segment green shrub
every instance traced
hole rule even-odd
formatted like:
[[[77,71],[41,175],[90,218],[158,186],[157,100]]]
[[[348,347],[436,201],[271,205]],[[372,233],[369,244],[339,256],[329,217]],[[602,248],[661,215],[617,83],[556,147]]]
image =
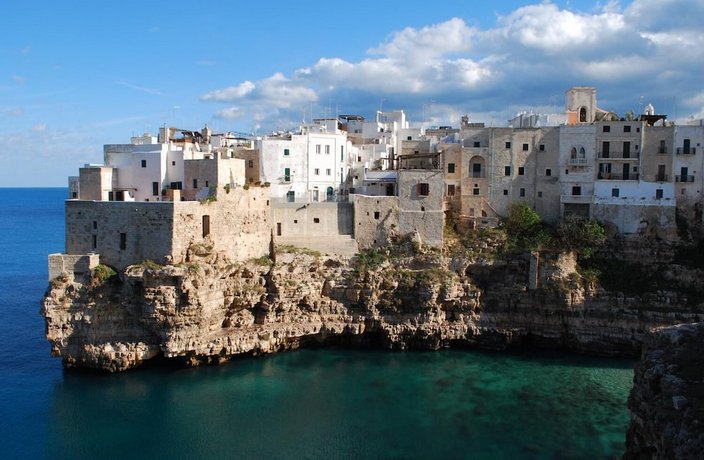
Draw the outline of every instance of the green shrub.
[[[93,278],[98,284],[102,284],[117,274],[116,270],[111,267],[107,265],[102,264],[98,264],[93,271]]]

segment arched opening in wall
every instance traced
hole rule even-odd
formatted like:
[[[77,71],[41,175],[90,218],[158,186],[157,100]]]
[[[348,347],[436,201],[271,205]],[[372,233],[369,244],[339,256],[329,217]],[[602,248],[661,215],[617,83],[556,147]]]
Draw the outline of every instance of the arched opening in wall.
[[[210,233],[210,216],[208,215],[203,215],[202,220],[202,234],[203,238],[207,237]]]
[[[470,159],[469,173],[469,177],[474,178],[482,178],[486,177],[485,168],[485,161],[483,157],[479,156],[475,156]]]
[[[587,122],[587,111],[585,107],[581,107],[579,113],[579,121],[582,122]]]
[[[328,186],[326,192],[327,200],[330,201],[333,199],[334,192],[333,187]]]
[[[579,149],[578,158],[583,159],[587,158],[586,157],[585,151],[584,147],[580,147]]]

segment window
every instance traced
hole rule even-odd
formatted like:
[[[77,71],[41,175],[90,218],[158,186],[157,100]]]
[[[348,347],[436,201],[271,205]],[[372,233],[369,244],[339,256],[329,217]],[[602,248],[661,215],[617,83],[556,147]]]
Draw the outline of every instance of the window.
[[[176,164],[176,162],[174,161],[172,161],[172,166],[175,166]]]
[[[321,146],[320,144],[316,144],[315,148],[315,152],[316,154],[320,154],[321,152]]]
[[[480,195],[480,189],[478,188],[474,188],[473,191],[473,195],[477,196]]]
[[[330,154],[330,147],[329,145],[325,145],[325,154]]]
[[[511,167],[509,166],[505,166],[505,176],[510,176],[511,174]]]
[[[580,196],[581,194],[581,186],[573,186],[572,189],[572,195],[575,196]]]
[[[318,218],[313,218],[313,222],[317,224],[318,223],[320,223],[320,219]]]
[[[428,196],[429,194],[429,184],[427,183],[419,183],[418,186],[418,195],[421,196]]]
[[[207,237],[210,233],[210,216],[208,215],[203,215],[202,218],[202,234],[203,238]]]
[[[126,233],[120,233],[119,247],[121,251],[126,249],[127,235]]]
[[[522,148],[523,151],[528,151],[529,149],[529,144],[527,143],[523,143]]]
[[[455,173],[455,164],[453,163],[449,163],[448,166],[448,173]]]
[[[610,126],[608,125],[604,125],[603,128],[603,132],[610,132]]]
[[[147,164],[147,161],[145,160],[141,160],[141,166],[142,168],[146,168]]]
[[[319,168],[315,168],[314,171],[314,175],[319,175]]]
[[[659,142],[659,148],[658,153],[665,154],[663,153],[667,153],[666,141],[661,139]]]
[[[611,196],[614,197],[619,197],[620,193],[620,190],[617,188],[612,188],[611,192]]]
[[[340,161],[344,161],[344,146],[341,146],[340,149]]]
[[[249,168],[253,168],[254,164],[253,160],[248,160],[248,166]]]
[[[545,175],[547,176],[551,176],[551,169],[546,169],[545,171]]]
[[[524,167],[519,167],[518,170],[518,175],[524,175]]]
[[[380,217],[380,213],[379,211],[375,211],[374,214],[374,219],[378,220]]]
[[[287,202],[294,202],[295,200],[295,191],[288,191],[286,195],[286,198]]]
[[[543,144],[539,144],[539,151],[545,151],[545,145]]]
[[[193,179],[193,188],[196,189],[198,188],[198,181],[197,179]]]
[[[506,196],[510,193],[509,192],[508,189],[503,189],[503,195]]]
[[[98,229],[97,228],[97,221],[93,221],[92,224],[94,230]]]
[[[410,141],[412,140],[412,136],[407,136],[407,140]]]
[[[290,149],[284,149],[283,155],[285,156],[289,156],[290,151],[288,150]]]
[[[296,224],[298,223],[298,220],[296,219],[294,219],[293,223]]]
[[[285,168],[284,171],[284,182],[290,182],[291,180],[290,168]]]
[[[525,188],[520,188],[519,193],[520,197],[525,197]]]
[[[538,198],[542,198],[542,191],[538,191]]]
[[[362,160],[362,158],[359,154],[357,157],[357,162],[361,162]]]
[[[473,143],[473,147],[475,148],[479,148],[480,146],[480,142],[478,141],[474,141]]]
[[[629,125],[624,125],[623,128],[624,132],[631,132],[631,126]]]
[[[171,182],[170,184],[170,188],[174,190],[182,190],[182,182],[178,181],[179,182]]]
[[[662,199],[663,197],[663,189],[656,189],[656,199]]]
[[[506,141],[505,143],[505,147],[506,149],[510,149],[511,147],[511,143],[510,141]]]
[[[329,176],[331,175],[331,169],[329,168],[327,169],[326,170],[326,175]]]
[[[205,182],[205,187],[209,187],[209,182],[207,179]]]
[[[159,182],[153,182],[152,185],[153,190],[152,191],[152,195],[154,196],[158,196],[159,194]]]
[[[97,235],[92,235],[92,249],[97,249]]]
[[[454,196],[455,194],[455,186],[454,184],[450,184],[448,185],[447,194],[449,196]]]

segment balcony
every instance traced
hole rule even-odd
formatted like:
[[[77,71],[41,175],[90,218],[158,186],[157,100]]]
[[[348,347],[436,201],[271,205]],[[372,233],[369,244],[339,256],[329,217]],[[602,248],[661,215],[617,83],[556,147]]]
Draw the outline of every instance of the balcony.
[[[675,176],[675,182],[686,183],[693,183],[695,179],[693,175],[679,175]]]
[[[593,199],[593,195],[561,195],[560,198],[561,203],[582,204],[587,204],[592,203]]]
[[[639,179],[639,174],[635,173],[629,174],[624,176],[623,174],[605,173],[599,172],[597,179],[600,180],[610,180],[619,181],[630,180],[634,180],[634,181]]]
[[[668,150],[666,146],[660,146],[657,151],[657,154],[668,154]]]
[[[599,151],[598,154],[599,159],[620,160],[624,160],[639,159],[639,152],[635,151],[629,152],[603,152]]]
[[[570,158],[568,161],[568,165],[571,166],[587,166],[587,159],[585,158]]]
[[[665,174],[657,174],[655,178],[655,181],[658,182],[669,182],[669,176]]]
[[[696,149],[694,148],[690,148],[678,147],[676,150],[676,154],[679,155],[694,155]]]
[[[472,172],[469,177],[472,178],[478,179],[482,179],[486,178],[486,175],[482,172]]]

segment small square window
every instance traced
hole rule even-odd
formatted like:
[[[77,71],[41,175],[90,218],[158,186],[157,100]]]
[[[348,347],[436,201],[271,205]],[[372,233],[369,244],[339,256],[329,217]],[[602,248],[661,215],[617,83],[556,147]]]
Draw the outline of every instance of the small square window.
[[[527,143],[523,143],[522,148],[523,151],[528,151],[529,149],[529,144]]]
[[[453,184],[448,184],[447,195],[450,196],[454,196],[455,194],[455,185]]]
[[[429,194],[429,184],[427,183],[419,183],[418,186],[418,195],[421,196],[428,196]]]
[[[141,166],[142,168],[146,168],[147,164],[147,161],[145,160],[141,160]]]
[[[480,146],[480,142],[478,141],[474,141],[473,143],[473,147],[475,148],[479,148]]]
[[[519,193],[521,197],[525,197],[525,188],[520,188],[520,189]]]
[[[448,166],[448,173],[454,173],[455,171],[455,164],[453,163],[449,163]]]
[[[510,176],[511,174],[511,167],[509,166],[505,166],[505,176]]]
[[[509,193],[508,189],[503,189],[503,195],[507,196]]]
[[[412,136],[407,136],[407,140],[410,141],[412,140]]]
[[[480,189],[478,188],[474,188],[473,191],[473,195],[477,196],[480,195]]]
[[[624,132],[631,132],[631,126],[629,125],[624,125]]]
[[[172,161],[172,166],[175,166],[176,164],[176,162],[174,161]]]
[[[551,169],[546,169],[545,171],[545,175],[547,176],[551,176]]]
[[[538,197],[541,198],[542,198],[542,191],[538,191]]]
[[[580,196],[581,194],[581,186],[573,186],[572,189],[572,195],[575,196]]]
[[[318,218],[314,218],[313,221],[315,223],[320,223],[320,219]]]
[[[604,125],[603,128],[603,132],[610,132],[610,126],[608,125]]]
[[[290,149],[284,149],[283,155],[285,156],[289,156],[290,151],[288,150]]]
[[[539,151],[545,151],[545,145],[543,144],[539,144]]]
[[[378,220],[380,217],[380,213],[379,211],[375,211],[374,214],[374,219]]]
[[[292,222],[295,224],[299,223],[298,222],[298,220],[296,219]]]
[[[518,170],[518,175],[524,175],[524,167],[519,167]]]
[[[611,192],[611,196],[614,197],[619,197],[620,193],[620,190],[617,188],[612,188]]]
[[[248,166],[249,168],[253,168],[254,164],[253,160],[248,160]]]
[[[662,199],[663,197],[663,189],[656,189],[656,199]]]
[[[505,147],[506,149],[510,149],[511,147],[511,142],[507,141],[506,143],[505,141]]]

